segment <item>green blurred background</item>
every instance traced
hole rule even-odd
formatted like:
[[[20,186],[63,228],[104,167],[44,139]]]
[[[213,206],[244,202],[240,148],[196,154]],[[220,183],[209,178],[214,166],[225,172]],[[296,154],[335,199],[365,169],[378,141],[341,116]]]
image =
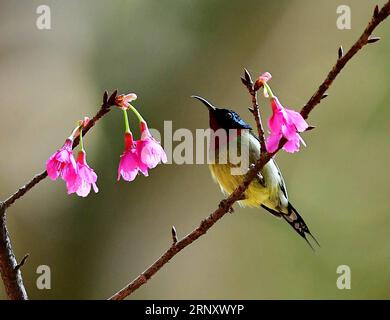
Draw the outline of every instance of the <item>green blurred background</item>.
[[[253,120],[247,109],[251,102],[239,79],[245,66],[255,75],[268,70],[273,74],[272,88],[284,104],[299,109],[313,93],[337,59],[337,49],[341,45],[348,49],[366,25],[377,1],[322,0],[276,1],[176,0],[148,1],[44,1],[51,9],[52,30],[38,30],[35,26],[37,6],[43,1],[2,1],[0,7],[0,128],[1,146],[0,169],[0,195],[3,200],[43,168],[47,157],[60,146],[78,119],[85,115],[93,116],[100,104],[103,91],[118,88],[121,93],[136,92],[139,97],[135,104],[153,127],[162,130],[164,120],[173,120],[173,128],[207,128],[208,114],[190,95],[199,94],[222,106],[229,105],[253,125]],[[388,246],[390,218],[388,179],[390,95],[389,86],[390,20],[374,31],[383,40],[364,49],[347,66],[329,91],[330,96],[311,114],[310,122],[318,128],[303,135],[308,147],[297,154],[280,153],[277,158],[287,184],[289,196],[323,246],[315,253],[284,223],[261,210],[236,208],[235,213],[224,217],[210,232],[178,255],[149,282],[133,295],[133,299],[315,299],[390,298],[390,251]],[[119,289],[150,265],[171,243],[170,228],[175,225],[180,236],[187,234],[215,208],[222,195],[210,176],[207,165],[161,165],[151,171],[149,178],[139,177],[132,183],[116,182],[117,165],[123,146],[122,114],[114,110],[97,125],[85,140],[89,163],[98,172],[100,192],[85,199],[67,195],[64,184],[46,179],[8,210],[9,228],[17,258],[29,252],[31,257],[23,268],[24,280],[31,299],[104,299]],[[52,273],[52,290],[38,290],[35,284],[38,265],[49,265]],[[352,30],[338,30],[336,8],[343,4],[350,5],[352,14]],[[338,290],[336,268],[345,264],[351,267],[352,290]],[[5,299],[4,288],[0,286],[0,297]]]

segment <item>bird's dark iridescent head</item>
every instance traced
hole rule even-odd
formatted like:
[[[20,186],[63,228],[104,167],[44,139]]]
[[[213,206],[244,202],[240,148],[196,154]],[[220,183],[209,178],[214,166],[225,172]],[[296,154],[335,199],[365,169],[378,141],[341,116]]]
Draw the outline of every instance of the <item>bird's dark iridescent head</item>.
[[[226,129],[253,129],[244,121],[240,117],[235,111],[227,109],[221,108],[217,108],[210,103],[210,102],[203,98],[199,96],[190,96],[199,100],[209,109],[209,119],[210,129],[217,130],[221,128]]]

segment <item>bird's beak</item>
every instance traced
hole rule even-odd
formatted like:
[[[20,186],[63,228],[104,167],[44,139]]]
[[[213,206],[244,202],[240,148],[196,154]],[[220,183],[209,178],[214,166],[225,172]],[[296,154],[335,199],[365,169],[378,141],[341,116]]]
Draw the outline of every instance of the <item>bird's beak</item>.
[[[193,98],[200,100],[209,110],[214,110],[216,109],[210,102],[203,98],[199,96],[194,95],[190,97]]]

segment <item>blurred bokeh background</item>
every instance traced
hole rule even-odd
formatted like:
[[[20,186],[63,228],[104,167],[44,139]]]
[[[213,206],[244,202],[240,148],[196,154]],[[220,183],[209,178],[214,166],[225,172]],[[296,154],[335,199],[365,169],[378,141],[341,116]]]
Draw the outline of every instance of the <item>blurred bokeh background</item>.
[[[360,34],[370,18],[375,4],[383,4],[384,0],[370,1],[325,0],[317,1],[226,1],[222,0],[112,1],[9,1],[0,0],[0,132],[1,146],[0,169],[0,196],[3,200],[42,169],[48,156],[61,145],[79,118],[96,113],[103,91],[118,88],[121,93],[136,92],[140,98],[135,103],[152,127],[162,130],[164,120],[173,120],[173,128],[207,128],[208,112],[188,96],[202,94],[217,105],[233,107],[252,125],[253,120],[247,109],[251,102],[239,79],[245,66],[255,75],[268,70],[273,74],[272,88],[285,105],[300,109],[321,82],[337,58],[337,49],[341,45],[347,50]],[[331,88],[329,95],[311,115],[310,122],[318,128],[303,135],[308,147],[294,155],[279,153],[277,159],[287,183],[289,196],[323,246],[315,253],[284,223],[261,210],[236,208],[235,213],[225,217],[207,234],[177,256],[148,283],[133,295],[132,299],[315,299],[390,298],[390,262],[389,237],[390,215],[389,187],[390,81],[390,20],[374,31],[383,40],[365,48],[347,66]],[[89,163],[98,172],[100,192],[85,199],[67,195],[64,184],[46,179],[8,210],[8,223],[15,251],[19,260],[26,252],[31,255],[23,269],[24,280],[31,299],[103,299],[110,296],[150,265],[171,243],[170,228],[175,225],[180,237],[189,232],[215,208],[222,195],[217,185],[213,182],[206,165],[161,165],[151,171],[149,179],[140,176],[132,183],[116,182],[117,165],[123,146],[122,114],[114,110],[97,125],[85,139]],[[38,290],[35,283],[38,265],[49,265],[52,273],[52,290]],[[37,30],[36,7],[46,3],[51,9],[52,30]],[[336,268],[340,265],[349,265],[352,272],[352,290],[338,290]],[[339,30],[336,26],[338,5],[350,5],[352,24],[351,30]],[[0,297],[5,299],[4,288],[0,285]],[[132,126],[137,131],[134,116]]]

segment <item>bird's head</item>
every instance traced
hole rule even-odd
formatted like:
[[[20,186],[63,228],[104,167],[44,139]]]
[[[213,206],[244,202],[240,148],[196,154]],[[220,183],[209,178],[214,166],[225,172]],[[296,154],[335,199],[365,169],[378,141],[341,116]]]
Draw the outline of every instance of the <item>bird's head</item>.
[[[222,128],[227,130],[232,129],[253,129],[244,121],[240,117],[235,111],[223,108],[218,108],[214,106],[207,100],[199,96],[190,96],[193,98],[197,99],[203,103],[207,107],[209,111],[209,124],[211,129],[216,130]]]

